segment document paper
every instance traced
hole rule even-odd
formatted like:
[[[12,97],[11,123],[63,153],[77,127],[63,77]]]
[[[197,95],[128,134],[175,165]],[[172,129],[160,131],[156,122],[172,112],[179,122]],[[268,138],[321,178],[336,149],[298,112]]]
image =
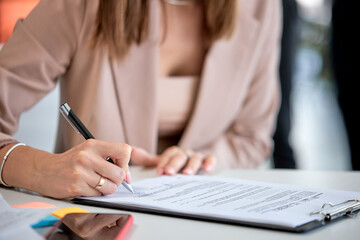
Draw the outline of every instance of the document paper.
[[[164,176],[147,179],[132,183],[135,194],[130,193],[124,188],[120,186],[114,194],[100,197],[89,197],[79,198],[98,202],[111,203],[117,206],[127,206],[133,209],[137,208],[151,210],[151,212],[168,212],[174,214],[194,216],[201,216],[208,219],[232,220],[229,222],[241,222],[267,224],[292,228],[308,223],[314,220],[320,220],[323,218],[318,215],[311,215],[310,213],[321,208],[324,203],[330,202],[333,204],[341,203],[351,199],[360,199],[360,192],[341,191],[325,189],[319,189],[289,185],[244,180],[233,178],[223,178],[211,176],[188,176],[179,174],[174,176]]]

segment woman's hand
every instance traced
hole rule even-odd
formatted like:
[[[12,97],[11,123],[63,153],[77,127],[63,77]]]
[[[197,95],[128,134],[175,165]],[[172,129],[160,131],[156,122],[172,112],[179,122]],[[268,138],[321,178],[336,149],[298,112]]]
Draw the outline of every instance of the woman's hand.
[[[150,154],[145,150],[140,148],[134,147],[132,152],[131,157],[133,163],[149,167],[153,166],[157,166],[157,175],[174,175],[181,172],[181,173],[189,175],[195,174],[201,169],[207,172],[211,172],[214,168],[216,164],[216,158],[212,155],[205,155],[200,152],[194,152],[190,150],[184,150],[177,146],[172,146],[167,149],[161,154],[157,156]]]
[[[125,143],[107,142],[98,140],[90,139],[61,154],[52,154],[28,147],[17,148],[16,151],[12,152],[4,167],[3,177],[5,181],[8,185],[20,187],[35,191],[44,195],[57,198],[65,198],[81,196],[96,196],[114,193],[125,177],[128,170],[128,163],[130,159],[131,151],[131,147]],[[101,188],[96,188],[102,176],[105,180]],[[115,164],[110,163],[105,160],[108,157],[112,158]],[[23,172],[19,173],[19,166],[22,166]],[[29,157],[28,160],[25,156]]]
[[[160,175],[166,174],[167,175],[174,175],[180,172],[184,174],[191,175],[195,174],[201,169],[207,172],[211,172],[214,168],[216,164],[216,159],[213,155],[209,154],[210,155],[205,155],[200,152],[194,152],[190,150],[184,150],[176,146],[172,146],[165,150],[158,158],[159,158],[157,166],[157,174]]]

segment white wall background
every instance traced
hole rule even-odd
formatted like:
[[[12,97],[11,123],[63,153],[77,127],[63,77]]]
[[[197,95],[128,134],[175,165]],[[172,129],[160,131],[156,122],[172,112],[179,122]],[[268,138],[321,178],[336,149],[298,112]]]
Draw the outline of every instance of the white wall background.
[[[55,143],[58,120],[60,102],[59,101],[59,85],[51,92],[51,93],[47,95],[31,109],[21,115],[18,132],[15,135],[16,139],[29,145],[36,148],[47,151],[53,152],[54,147]]]

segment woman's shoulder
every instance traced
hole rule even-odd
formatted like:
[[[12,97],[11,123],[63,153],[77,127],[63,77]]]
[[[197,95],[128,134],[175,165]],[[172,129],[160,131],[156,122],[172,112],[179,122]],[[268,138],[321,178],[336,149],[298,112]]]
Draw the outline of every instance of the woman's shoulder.
[[[80,32],[84,25],[84,21],[88,21],[92,19],[95,19],[98,6],[99,0],[41,0],[38,4],[24,20],[25,26],[34,31],[40,31],[43,27],[42,31],[48,31],[51,33],[51,28],[55,28],[59,32],[67,32],[71,34],[76,33],[76,35]]]
[[[91,9],[95,10],[98,6],[99,0],[45,0],[41,0],[31,13],[29,14],[29,18],[32,15],[41,13],[40,15],[46,14],[47,15],[51,15],[55,18],[58,17],[62,17],[66,14],[67,19],[61,19],[65,22],[68,18],[73,19],[75,18],[82,19],[86,13],[87,14]]]

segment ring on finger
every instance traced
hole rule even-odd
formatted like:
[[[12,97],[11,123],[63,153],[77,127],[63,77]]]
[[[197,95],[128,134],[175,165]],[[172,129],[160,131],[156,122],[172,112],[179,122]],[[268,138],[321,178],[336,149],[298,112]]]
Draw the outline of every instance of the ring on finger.
[[[102,176],[101,176],[99,181],[97,185],[95,187],[96,190],[100,190],[104,184],[106,179]]]
[[[191,158],[193,154],[194,153],[190,150],[183,150],[183,152],[185,155],[187,160]]]

